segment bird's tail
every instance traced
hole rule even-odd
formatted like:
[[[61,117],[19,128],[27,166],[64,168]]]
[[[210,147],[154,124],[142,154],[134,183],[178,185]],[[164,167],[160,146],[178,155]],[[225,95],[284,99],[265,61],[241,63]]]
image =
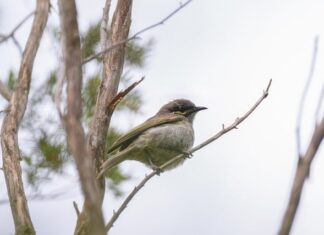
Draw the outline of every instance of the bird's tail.
[[[126,148],[125,150],[121,151],[114,155],[108,158],[100,167],[101,169],[97,176],[97,178],[100,178],[104,173],[122,162],[127,159],[129,152],[133,149],[131,148]]]

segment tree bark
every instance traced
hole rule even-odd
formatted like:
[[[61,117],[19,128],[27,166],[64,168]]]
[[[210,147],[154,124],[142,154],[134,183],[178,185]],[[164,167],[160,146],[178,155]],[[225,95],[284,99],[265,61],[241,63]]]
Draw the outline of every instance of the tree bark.
[[[22,173],[20,163],[20,154],[17,135],[18,135],[19,126],[24,115],[27,104],[33,66],[34,61],[47,20],[49,11],[49,0],[37,0],[36,8],[36,12],[32,27],[23,55],[20,67],[17,84],[11,96],[8,110],[4,118],[1,131],[2,136],[1,141],[3,160],[3,166],[4,172],[10,204],[15,226],[15,232],[17,235],[24,234],[36,234],[30,216],[22,179]]]
[[[99,172],[100,166],[103,162],[106,151],[106,140],[111,117],[113,112],[113,110],[109,108],[109,105],[117,93],[119,84],[123,69],[125,54],[125,44],[122,44],[103,56],[103,70],[102,79],[97,99],[94,117],[92,123],[87,144],[89,147],[90,154],[95,163],[96,172]],[[108,38],[108,42],[103,42],[107,46],[115,44],[128,38],[131,21],[132,0],[119,0],[112,20],[110,34]],[[86,234],[85,232],[90,225],[86,215],[85,216],[84,209],[78,218],[75,234]],[[98,179],[100,194],[100,204],[102,204],[105,191],[105,178]]]
[[[89,226],[84,230],[82,234],[101,235],[105,234],[104,223],[99,194],[98,185],[97,185],[94,165],[88,148],[87,148],[85,136],[81,121],[82,113],[82,101],[81,97],[82,85],[82,76],[81,57],[80,38],[77,20],[77,13],[75,1],[60,0],[59,2],[60,18],[62,35],[65,75],[67,79],[67,113],[61,116],[62,122],[67,135],[69,149],[75,160],[80,180],[81,187],[85,198],[84,211],[84,215],[91,226]]]

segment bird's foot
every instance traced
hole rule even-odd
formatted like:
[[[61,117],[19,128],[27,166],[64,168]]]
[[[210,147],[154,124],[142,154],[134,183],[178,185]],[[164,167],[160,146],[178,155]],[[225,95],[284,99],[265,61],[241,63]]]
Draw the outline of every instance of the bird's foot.
[[[156,175],[161,176],[159,175],[165,171],[161,168],[157,166],[152,166],[152,168],[156,173]]]
[[[193,157],[193,153],[189,151],[183,151],[180,153],[184,155],[182,156],[186,159],[191,159],[189,158]]]

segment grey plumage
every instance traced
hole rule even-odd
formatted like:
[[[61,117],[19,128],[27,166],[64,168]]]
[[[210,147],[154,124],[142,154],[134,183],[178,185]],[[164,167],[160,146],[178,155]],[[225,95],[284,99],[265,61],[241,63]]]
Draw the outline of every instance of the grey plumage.
[[[195,115],[199,111],[207,108],[203,107],[196,107],[191,101],[183,99],[179,99],[170,102],[160,108],[157,114],[140,125],[134,128],[117,140],[108,151],[109,154],[118,151],[113,155],[108,157],[108,158],[102,165],[98,177],[104,174],[104,172],[110,169],[125,160],[137,160],[152,168],[157,168],[174,157],[189,150],[192,146],[194,142],[194,131],[192,125]],[[182,158],[164,170],[172,169],[183,162]]]

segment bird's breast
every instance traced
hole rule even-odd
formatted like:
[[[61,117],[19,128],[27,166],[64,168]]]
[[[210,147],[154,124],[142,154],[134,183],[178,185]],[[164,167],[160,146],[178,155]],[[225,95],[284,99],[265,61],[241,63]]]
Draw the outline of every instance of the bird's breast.
[[[192,146],[194,142],[194,131],[190,122],[186,121],[179,121],[181,122],[165,124],[155,127],[149,129],[142,134],[133,142],[134,150],[129,159],[137,160],[151,167],[154,166],[160,166],[181,153],[188,151]],[[180,159],[165,169],[166,170],[172,169],[182,163],[184,159]]]
[[[170,149],[174,150],[185,151],[192,147],[194,140],[194,131],[191,124],[187,121],[180,121],[180,122],[161,125],[147,130],[143,136],[150,147],[154,147]]]

